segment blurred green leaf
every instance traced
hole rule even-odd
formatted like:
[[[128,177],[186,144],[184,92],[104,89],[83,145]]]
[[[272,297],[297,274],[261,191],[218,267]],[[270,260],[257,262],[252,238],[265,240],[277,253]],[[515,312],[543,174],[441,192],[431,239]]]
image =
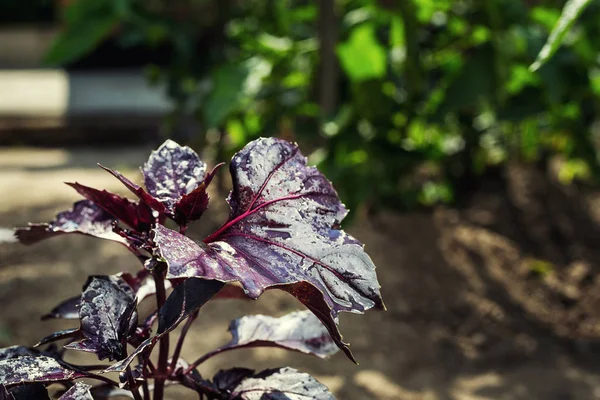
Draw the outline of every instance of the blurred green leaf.
[[[243,64],[228,64],[217,69],[213,74],[212,80],[213,88],[207,98],[203,108],[205,120],[208,128],[212,128],[217,127],[223,123],[228,115],[239,107],[243,92],[243,86],[249,74],[247,66]]]
[[[560,46],[564,37],[573,25],[582,12],[591,1],[589,0],[568,0],[563,9],[561,16],[550,34],[547,41],[539,53],[536,60],[530,67],[532,71],[539,69],[557,50]]]
[[[354,28],[348,40],[344,43],[338,45],[337,52],[343,69],[351,80],[357,82],[373,79],[382,78],[386,73],[386,52],[382,45],[377,41],[374,24],[365,23]]]

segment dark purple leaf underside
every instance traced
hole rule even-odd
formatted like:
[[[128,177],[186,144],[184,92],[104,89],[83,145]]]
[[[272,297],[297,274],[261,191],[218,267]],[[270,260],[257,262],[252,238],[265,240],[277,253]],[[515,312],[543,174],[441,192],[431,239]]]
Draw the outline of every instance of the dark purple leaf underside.
[[[42,316],[42,320],[45,320],[53,318],[68,319],[79,319],[79,307],[81,299],[81,296],[76,296],[65,300],[52,309],[50,312]]]
[[[252,376],[254,374],[254,370],[249,369],[245,368],[234,368],[227,370],[220,370],[213,378],[214,383],[220,391],[225,392],[231,391],[234,388],[241,383],[241,381],[248,377]]]
[[[91,385],[86,384],[82,382],[76,382],[72,387],[59,398],[59,400],[94,400],[90,392]]]
[[[0,382],[8,387],[14,385],[37,382],[54,382],[70,380],[84,376],[82,373],[68,369],[58,363],[55,359],[43,356],[31,357],[33,356],[24,356],[0,361]]]
[[[76,337],[81,335],[79,327],[60,331],[51,334],[41,339],[34,347],[38,347],[51,342],[68,338]]]
[[[138,346],[134,351],[130,353],[128,357],[112,365],[102,372],[122,372],[126,370],[127,366],[137,358],[137,356],[141,354],[145,357],[149,356],[154,346],[159,338],[158,336],[154,336],[147,339]]]
[[[58,214],[53,222],[42,224],[30,224],[30,226],[25,228],[16,228],[15,235],[21,243],[28,245],[33,244],[45,239],[64,234],[71,233],[78,233],[118,242],[126,245],[126,240],[113,231],[114,218],[92,202],[88,200],[83,200],[75,203],[72,209]]]
[[[283,368],[264,371],[252,377],[247,377],[229,391],[230,395],[230,399],[255,400],[335,400],[335,397],[329,392],[328,388],[309,375],[298,371],[292,368],[286,367]]]
[[[190,278],[178,285],[169,296],[159,312],[158,325],[158,334],[162,334],[173,329],[178,324],[193,313],[199,309],[224,287],[224,283],[216,280],[207,280],[196,278]]]
[[[113,276],[93,277],[82,294],[80,310],[81,332],[85,338],[79,342],[70,344],[64,347],[71,349],[87,351],[96,353],[100,360],[107,358],[111,360],[124,358],[126,349],[125,344],[126,337],[132,328],[131,324],[136,322],[135,309],[136,302],[134,292],[123,279]]]
[[[182,146],[171,140],[167,140],[155,151],[152,152],[148,160],[141,169],[144,177],[144,182],[148,193],[165,205],[166,209],[173,211],[176,204],[182,197],[191,193],[203,183],[206,173],[206,165],[192,149],[187,146]]]
[[[0,400],[15,400],[14,396],[10,393],[8,391],[4,385],[0,384]]]
[[[124,197],[109,192],[105,190],[99,190],[77,183],[66,183],[87,199],[93,202],[117,219],[121,221],[130,227],[140,232],[148,231],[154,220],[151,209],[144,203],[136,203]]]
[[[44,384],[38,383],[31,383],[12,387],[9,392],[9,396],[8,399],[13,400],[50,400],[48,393]],[[3,398],[0,393],[0,400]]]
[[[99,165],[102,168],[111,174],[116,178],[122,183],[143,202],[153,209],[160,213],[164,213],[167,211],[163,203],[162,203],[151,195],[146,192],[143,188],[138,185],[134,183],[124,176],[119,172],[103,166]]]
[[[183,195],[174,206],[174,220],[181,225],[186,224],[187,222],[199,219],[207,208],[208,208],[209,200],[207,189],[218,169],[225,164],[221,163],[214,167],[212,171],[206,175],[203,182],[191,192]]]
[[[247,316],[234,320],[231,324],[229,329],[233,337],[232,341],[223,347],[226,349],[256,346],[274,346],[309,354],[324,358],[334,354],[338,351],[338,347],[331,337],[326,328],[316,316],[308,311],[299,311],[291,313],[279,318],[261,315],[255,315]]]
[[[229,221],[205,240],[208,245],[198,245],[192,240],[161,226],[156,226],[154,239],[160,255],[168,264],[168,278],[201,277],[220,280],[241,282],[250,297],[256,298],[266,289],[275,287],[288,291],[306,305],[323,321],[338,344],[349,354],[347,347],[342,341],[336,326],[337,316],[340,311],[361,312],[373,307],[384,308],[380,293],[374,265],[358,241],[338,228],[347,211],[328,180],[315,168],[306,166],[306,159],[293,144],[277,139],[257,139],[232,158],[231,169],[234,187],[228,199],[231,209]]]

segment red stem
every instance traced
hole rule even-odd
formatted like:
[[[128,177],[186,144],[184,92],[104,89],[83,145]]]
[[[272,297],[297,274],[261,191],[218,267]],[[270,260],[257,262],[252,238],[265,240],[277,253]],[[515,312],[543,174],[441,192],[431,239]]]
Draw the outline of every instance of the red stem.
[[[182,349],[183,343],[189,329],[196,318],[197,318],[198,312],[197,312],[189,316],[187,320],[183,327],[179,337],[174,351],[172,357],[170,368],[171,371],[174,371]]]
[[[196,368],[196,367],[204,362],[210,358],[219,354],[226,351],[234,349],[233,347],[229,348],[230,347],[222,347],[214,350],[205,354],[199,358],[191,364],[189,366],[183,373],[183,375],[186,375]]]
[[[213,241],[217,238],[225,231],[229,228],[250,215],[251,215],[260,209],[277,202],[286,200],[290,200],[299,198],[312,194],[310,193],[304,193],[297,195],[291,195],[289,196],[271,200],[261,204],[254,209],[250,209],[228,222],[227,222],[216,231],[205,239],[204,240],[205,244]]]
[[[169,337],[169,334],[165,334],[159,341],[159,349],[158,364],[156,368],[156,375],[154,383],[155,384],[154,391],[154,400],[163,400],[164,394],[164,386],[166,377],[168,373]],[[155,269],[153,274],[156,286],[156,291],[157,307],[159,311],[166,299],[163,273],[163,269],[159,264]]]
[[[129,365],[126,370],[129,386],[129,388],[134,398],[134,400],[143,400],[141,396],[137,387],[135,387],[135,383],[132,374],[131,368]]]

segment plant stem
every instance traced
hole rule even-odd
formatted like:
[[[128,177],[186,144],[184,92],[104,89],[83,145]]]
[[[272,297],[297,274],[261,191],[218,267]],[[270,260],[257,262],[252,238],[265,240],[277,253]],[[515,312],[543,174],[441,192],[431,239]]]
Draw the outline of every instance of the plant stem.
[[[198,312],[196,312],[189,316],[184,326],[183,327],[177,342],[175,349],[173,353],[172,359],[170,368],[172,372],[176,367],[183,344],[188,331],[195,319],[197,318]]]
[[[141,396],[137,387],[135,387],[135,383],[130,366],[128,366],[126,370],[128,382],[129,384],[129,388],[134,398],[134,400],[143,400]]]
[[[183,373],[183,375],[186,375],[193,370],[199,365],[201,364],[210,358],[219,354],[226,351],[235,349],[235,347],[230,348],[226,347],[222,347],[214,350],[205,354],[189,365],[189,366]]]
[[[159,341],[159,347],[158,364],[156,368],[156,375],[154,383],[154,400],[163,400],[165,379],[168,374],[169,339],[169,334],[165,334]],[[160,310],[166,299],[163,271],[162,264],[158,264],[153,272],[156,288],[157,309]]]

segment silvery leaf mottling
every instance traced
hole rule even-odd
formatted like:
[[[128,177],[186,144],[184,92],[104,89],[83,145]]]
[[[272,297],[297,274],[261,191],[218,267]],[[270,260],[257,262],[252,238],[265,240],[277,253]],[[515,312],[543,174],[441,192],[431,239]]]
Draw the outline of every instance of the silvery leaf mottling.
[[[86,384],[82,382],[76,382],[70,389],[61,396],[58,400],[94,400],[90,392],[91,385]]]
[[[142,171],[146,188],[149,193],[165,205],[167,209],[173,210],[177,202],[184,196],[189,194],[202,184],[205,178],[207,166],[191,148],[187,146],[182,146],[171,140],[167,140],[156,150],[152,152],[148,160],[143,166]]]
[[[26,383],[41,382],[55,382],[69,380],[84,376],[84,374],[79,372],[68,369],[52,358],[41,356],[34,357],[30,356],[24,356],[0,361],[0,383],[8,387],[14,385]]]
[[[278,369],[267,370],[251,377],[246,378],[229,391],[230,395],[229,399],[254,400],[335,400],[333,394],[329,391],[327,387],[308,374],[300,372],[292,368],[286,367]]]
[[[275,138],[263,138],[252,142],[232,158],[230,169],[233,180],[233,189],[228,199],[231,209],[229,220],[200,245],[178,233],[161,226],[156,226],[154,238],[159,254],[168,264],[168,278],[201,277],[226,281],[240,281],[249,297],[256,298],[266,289],[275,287],[288,291],[306,305],[327,327],[339,346],[351,356],[336,327],[337,316],[340,311],[362,312],[373,307],[384,308],[373,263],[363,249],[363,245],[338,227],[347,212],[331,184],[316,168],[307,166],[306,159],[295,145]]]
[[[114,276],[105,276],[101,277],[92,277],[82,295],[80,308],[81,332],[85,338],[81,341],[64,346],[70,349],[86,351],[95,353],[100,359],[119,360],[125,357],[126,345],[126,337],[135,325],[137,319],[135,310],[136,302],[134,290],[122,279]]]
[[[45,239],[64,234],[71,233],[77,233],[114,241],[127,245],[126,240],[113,231],[113,225],[116,221],[113,217],[101,208],[89,200],[83,200],[75,203],[72,209],[57,214],[55,220],[49,223],[39,224],[31,224],[27,227],[23,228],[17,228],[15,234],[19,241],[24,244],[33,244]]]
[[[254,346],[275,346],[325,358],[336,353],[338,348],[325,327],[310,311],[299,311],[291,313],[279,318],[261,315],[250,315],[232,321],[229,330],[233,337],[232,341],[222,348],[226,349]]]

